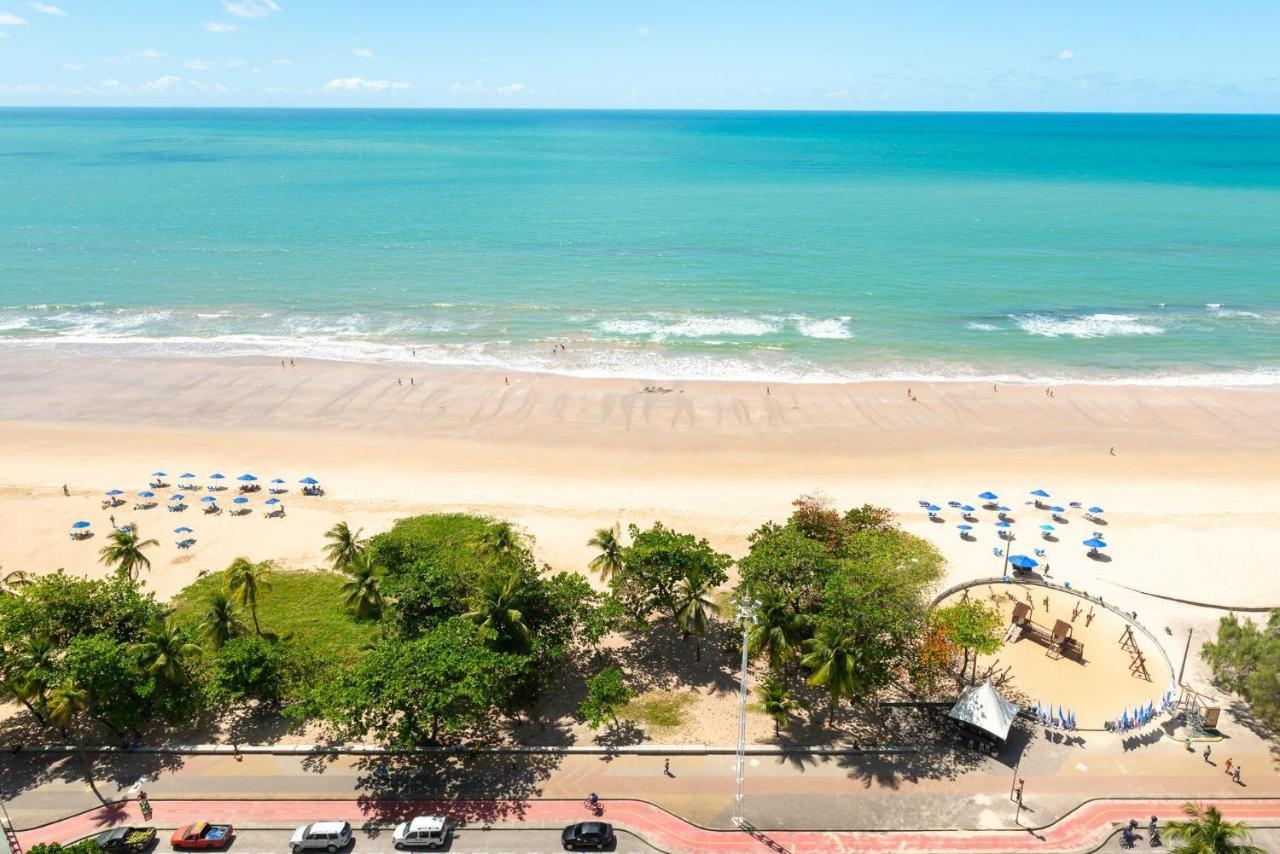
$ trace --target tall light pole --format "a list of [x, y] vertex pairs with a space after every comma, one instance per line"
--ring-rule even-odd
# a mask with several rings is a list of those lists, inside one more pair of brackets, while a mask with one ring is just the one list
[[733, 823], [737, 826], [743, 825], [743, 809], [745, 766], [746, 726], [746, 711], [748, 695], [748, 667], [749, 663], [748, 648], [750, 631], [756, 620], [755, 612], [760, 605], [759, 600], [746, 596], [733, 601], [736, 611], [736, 620], [742, 624], [743, 632], [740, 683], [738, 734], [735, 769], [736, 773], [736, 786], [734, 806]]

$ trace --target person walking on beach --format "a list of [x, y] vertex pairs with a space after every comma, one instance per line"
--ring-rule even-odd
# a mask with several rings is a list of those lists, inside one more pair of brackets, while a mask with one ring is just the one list
[[414, 376], [413, 378], [411, 375], [410, 382], [411, 386], [414, 386], [415, 384]]
[[116, 521], [114, 517], [114, 515], [109, 515], [109, 521], [114, 530], [115, 527], [116, 529]]
[[1211, 745], [1206, 744], [1205, 748], [1203, 752], [1203, 758], [1206, 763], [1210, 763], [1211, 749]]
[[63, 492], [65, 497], [70, 497], [68, 486], [64, 483], [62, 487]]
[[403, 385], [402, 378], [399, 378], [398, 376], [397, 381], [398, 385], [402, 386]]
[[292, 369], [292, 367], [296, 367], [294, 360], [291, 357], [289, 360], [289, 365]]
[[1109, 455], [1114, 456], [1116, 455], [1115, 447], [1111, 446], [1109, 450]]

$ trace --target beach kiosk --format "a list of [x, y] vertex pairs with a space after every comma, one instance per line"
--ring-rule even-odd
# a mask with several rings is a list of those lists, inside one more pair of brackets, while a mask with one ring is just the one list
[[988, 681], [979, 685], [971, 686], [965, 690], [947, 715], [966, 733], [977, 737], [990, 748], [998, 749], [1006, 740], [1012, 724], [1020, 710], [1016, 704], [1004, 700]]

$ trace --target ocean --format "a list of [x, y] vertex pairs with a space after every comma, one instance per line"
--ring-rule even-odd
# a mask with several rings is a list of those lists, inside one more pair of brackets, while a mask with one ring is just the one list
[[584, 376], [829, 381], [876, 379], [985, 379], [1249, 385], [1280, 383], [1280, 116], [1010, 114], [471, 111], [0, 109], [0, 357], [18, 347], [104, 354], [312, 357], [532, 370]]

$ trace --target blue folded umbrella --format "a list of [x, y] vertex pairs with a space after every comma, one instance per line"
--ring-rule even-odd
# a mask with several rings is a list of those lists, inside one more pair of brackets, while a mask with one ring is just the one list
[[183, 526], [174, 529], [174, 533], [182, 534], [185, 533], [192, 533], [193, 529]]
[[992, 492], [988, 491], [980, 494], [976, 496], [985, 501], [993, 501], [998, 499], [998, 495]]
[[998, 512], [1005, 513], [1010, 512], [1010, 508], [1006, 506], [1001, 505], [997, 507]]
[[201, 497], [201, 501], [207, 503], [211, 503], [216, 502], [217, 498], [213, 496], [206, 496], [202, 498]]
[[249, 502], [249, 498], [241, 496], [234, 499], [232, 503], [240, 504], [244, 504]]
[[154, 493], [150, 491], [145, 491], [138, 493], [139, 497], [146, 498], [150, 498], [154, 497]]
[[104, 493], [108, 496], [117, 496], [123, 494], [122, 490], [117, 489], [113, 489]]
[[1046, 497], [1051, 497], [1049, 493], [1042, 489], [1035, 489], [1030, 494], [1034, 496], [1048, 498]]
[[271, 498], [266, 501], [265, 504], [270, 505], [275, 505], [280, 504], [280, 500], [277, 498]]
[[257, 477], [251, 474], [246, 473], [238, 477], [238, 480], [247, 482], [252, 481], [256, 481]]
[[91, 523], [87, 521], [78, 521], [73, 523], [71, 527], [75, 529], [84, 529], [90, 527]]
[[1094, 549], [1103, 548], [1107, 548], [1107, 542], [1095, 537], [1083, 541], [1083, 545], [1087, 546]]

